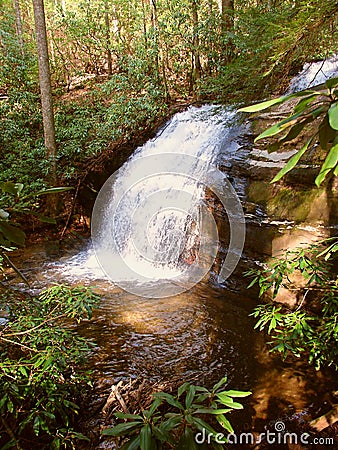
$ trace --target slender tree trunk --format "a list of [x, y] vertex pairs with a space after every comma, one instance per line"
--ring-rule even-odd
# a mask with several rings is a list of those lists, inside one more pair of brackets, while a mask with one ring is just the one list
[[232, 31], [234, 26], [233, 14], [234, 12], [234, 0], [222, 0], [221, 7], [222, 20], [222, 24], [223, 32]]
[[160, 72], [159, 49], [159, 30], [158, 26], [157, 7], [156, 0], [151, 0], [152, 4], [152, 13], [151, 17], [152, 25], [155, 36], [155, 47], [156, 45], [155, 52], [155, 60], [156, 74], [156, 78], [158, 81]]
[[23, 34], [22, 27], [21, 10], [19, 0], [14, 0], [15, 13], [16, 19], [16, 31], [19, 45], [22, 56], [24, 56], [23, 43]]
[[192, 89], [195, 81], [201, 78], [201, 64], [200, 60], [199, 41], [199, 34], [198, 29], [199, 25], [197, 0], [192, 0], [192, 11], [193, 29], [193, 33], [192, 64], [192, 80], [191, 85]]
[[[35, 25], [37, 51], [38, 55], [39, 79], [41, 98], [44, 134], [44, 139], [46, 150], [46, 156], [50, 166], [49, 184], [53, 185], [57, 185], [56, 164], [56, 147], [55, 128], [53, 107], [50, 70], [49, 62], [46, 27], [43, 0], [33, 0], [34, 17]], [[57, 208], [56, 197], [54, 196], [48, 196], [49, 202], [48, 208], [50, 214], [55, 213]]]
[[148, 48], [147, 30], [146, 13], [146, 12], [144, 0], [141, 1], [142, 7], [142, 13], [143, 27], [143, 31], [145, 47], [146, 51]]
[[160, 79], [160, 75], [162, 75], [162, 80], [165, 93], [166, 100], [169, 101], [170, 99], [170, 95], [167, 77], [166, 72], [164, 54], [164, 48], [162, 42], [161, 35], [161, 31], [159, 27], [157, 11], [157, 7], [156, 0], [152, 0], [153, 9], [152, 20], [153, 25], [156, 36], [156, 54], [155, 59], [156, 71], [156, 75], [157, 79]]
[[224, 63], [231, 61], [233, 50], [233, 45], [232, 40], [227, 37], [228, 33], [232, 32], [234, 28], [234, 0], [221, 0], [221, 25], [222, 47], [223, 45], [222, 52], [222, 59]]
[[[210, 29], [209, 37], [207, 43], [208, 41], [208, 46], [207, 63], [206, 72], [210, 75], [211, 75], [214, 65], [213, 56], [214, 47], [213, 36], [214, 30]], [[208, 0], [208, 6], [209, 18], [213, 18], [214, 13], [213, 8], [213, 4], [212, 0]]]
[[105, 12], [104, 16], [105, 18], [106, 36], [106, 44], [107, 56], [108, 76], [111, 77], [112, 75], [112, 56], [110, 48], [111, 40], [110, 29], [109, 8], [108, 2], [109, 1], [105, 0]]

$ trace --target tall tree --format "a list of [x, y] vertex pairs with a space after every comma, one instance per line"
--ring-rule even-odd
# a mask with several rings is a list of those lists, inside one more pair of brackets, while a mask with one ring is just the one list
[[106, 38], [106, 42], [107, 50], [106, 48], [107, 54], [107, 63], [108, 75], [111, 76], [112, 74], [112, 55], [110, 47], [111, 45], [110, 21], [109, 12], [109, 5], [107, 0], [105, 0], [104, 5], [105, 11], [104, 9], [105, 26]]
[[221, 26], [222, 46], [223, 44], [222, 53], [222, 59], [224, 63], [229, 62], [232, 56], [233, 50], [233, 44], [232, 40], [229, 36], [232, 31], [233, 33], [234, 25], [234, 0], [221, 0]]
[[16, 29], [18, 40], [22, 56], [23, 56], [23, 33], [22, 29], [21, 10], [19, 0], [14, 0], [15, 13], [16, 17]]
[[[46, 150], [46, 156], [50, 165], [50, 178], [51, 184], [55, 186], [57, 182], [56, 165], [56, 155], [57, 149], [56, 145], [54, 116], [51, 83], [48, 49], [46, 28], [44, 6], [43, 0], [33, 0], [34, 17], [36, 36], [36, 43], [38, 56], [39, 76], [39, 80], [41, 96], [44, 135], [44, 139]], [[56, 197], [52, 196], [50, 196], [48, 208], [50, 214], [56, 213]]]
[[192, 59], [192, 70], [191, 85], [192, 83], [191, 89], [192, 91], [193, 81], [200, 79], [201, 75], [201, 64], [200, 60], [199, 39], [199, 26], [198, 9], [198, 5], [196, 0], [192, 0], [192, 16], [193, 26]]

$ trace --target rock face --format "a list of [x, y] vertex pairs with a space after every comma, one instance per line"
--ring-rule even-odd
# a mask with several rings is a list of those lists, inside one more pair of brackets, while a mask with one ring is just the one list
[[[315, 242], [331, 235], [338, 219], [338, 185], [337, 178], [329, 180], [318, 189], [313, 182], [317, 176], [322, 156], [314, 151], [298, 166], [277, 183], [269, 183], [291, 156], [297, 152], [310, 130], [278, 151], [270, 152], [270, 143], [267, 139], [254, 144], [254, 137], [283, 117], [289, 115], [285, 104], [277, 110], [258, 116], [250, 123], [250, 129], [236, 141], [239, 145], [231, 159], [224, 159], [221, 152], [219, 160], [221, 170], [227, 174], [242, 202], [246, 220], [246, 241], [243, 258], [231, 280], [231, 288], [242, 290], [246, 282], [241, 274], [257, 260], [261, 262], [283, 254], [288, 250]], [[229, 230], [227, 230], [227, 218], [222, 208], [213, 207], [221, 238], [221, 259], [226, 254], [229, 240]], [[297, 303], [297, 292], [290, 293], [285, 289], [281, 289], [277, 300], [285, 303], [292, 307]], [[296, 286], [299, 280], [294, 279]], [[230, 287], [230, 280], [226, 285]]]

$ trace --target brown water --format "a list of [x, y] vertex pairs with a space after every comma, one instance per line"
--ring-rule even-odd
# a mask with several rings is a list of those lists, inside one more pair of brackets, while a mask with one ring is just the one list
[[[174, 379], [190, 380], [210, 387], [222, 377], [227, 374], [230, 389], [252, 390], [253, 395], [244, 400], [245, 410], [232, 413], [232, 423], [240, 430], [262, 429], [272, 421], [292, 416], [316, 405], [322, 405], [328, 393], [336, 388], [334, 374], [329, 371], [316, 371], [301, 359], [291, 358], [282, 363], [278, 355], [270, 355], [263, 334], [253, 330], [254, 320], [248, 316], [257, 303], [255, 293], [244, 289], [247, 282], [242, 276], [242, 270], [253, 264], [255, 258], [265, 259], [270, 250], [280, 248], [281, 243], [306, 242], [323, 237], [326, 227], [311, 228], [303, 224], [296, 227], [285, 223], [274, 225], [269, 222], [260, 225], [255, 221], [247, 222], [247, 244], [243, 258], [238, 269], [224, 287], [216, 284], [212, 273], [192, 289], [179, 295], [163, 299], [143, 298], [127, 293], [103, 278], [93, 255], [89, 249], [61, 252], [61, 256], [50, 258], [50, 246], [39, 246], [30, 248], [20, 256], [21, 266], [26, 276], [33, 280], [33, 289], [39, 289], [53, 282], [81, 283], [94, 286], [96, 292], [100, 293], [102, 300], [91, 321], [84, 321], [78, 328], [81, 334], [93, 340], [96, 344], [95, 350], [89, 358], [88, 365], [92, 370], [96, 397], [95, 404], [107, 397], [111, 385], [130, 378], [142, 377], [151, 381]], [[258, 255], [257, 248], [265, 251]]]
[[[301, 186], [273, 188], [268, 184], [275, 163], [252, 153], [247, 140], [237, 134], [238, 145], [231, 159], [228, 150], [219, 152], [218, 164], [229, 176], [242, 202], [246, 217], [246, 243], [240, 264], [232, 276], [222, 285], [217, 285], [216, 274], [227, 247], [227, 235], [226, 216], [217, 203], [213, 203], [214, 213], [220, 232], [220, 255], [209, 274], [191, 290], [175, 296], [162, 299], [136, 297], [106, 280], [88, 243], [67, 250], [45, 246], [32, 247], [19, 254], [16, 263], [33, 283], [33, 289], [37, 290], [54, 282], [93, 285], [103, 300], [90, 321], [85, 321], [78, 328], [80, 333], [97, 344], [87, 364], [92, 369], [96, 398], [106, 398], [113, 383], [131, 378], [142, 377], [151, 381], [173, 379], [190, 380], [210, 387], [223, 376], [227, 374], [230, 389], [250, 390], [254, 394], [243, 401], [245, 410], [232, 413], [231, 422], [240, 430], [261, 430], [273, 421], [280, 420], [326, 402], [327, 393], [336, 389], [334, 374], [329, 371], [316, 371], [301, 359], [291, 358], [282, 363], [278, 355], [269, 354], [263, 334], [253, 330], [254, 320], [248, 316], [258, 301], [255, 291], [247, 291], [243, 272], [260, 261], [264, 261], [286, 249], [318, 240], [335, 233], [337, 195], [333, 188], [329, 192]], [[254, 173], [254, 179], [248, 177]], [[13, 278], [12, 283], [19, 281]]]

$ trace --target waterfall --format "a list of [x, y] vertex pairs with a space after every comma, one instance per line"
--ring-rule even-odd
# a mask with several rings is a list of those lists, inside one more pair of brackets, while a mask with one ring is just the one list
[[[140, 295], [154, 297], [166, 297], [189, 289], [208, 272], [217, 254], [218, 244], [217, 228], [211, 213], [204, 202], [205, 189], [210, 188], [227, 199], [227, 205], [237, 216], [241, 216], [241, 208], [235, 193], [215, 167], [216, 159], [221, 147], [230, 142], [234, 127], [233, 122], [237, 111], [218, 106], [206, 105], [199, 108], [190, 106], [186, 111], [176, 114], [154, 138], [138, 149], [122, 167], [108, 179], [97, 197], [92, 216], [92, 242], [100, 265], [111, 280], [128, 291]], [[241, 231], [233, 242], [238, 252], [232, 253], [233, 260], [237, 262], [245, 234]], [[229, 152], [234, 148], [229, 143]]]
[[287, 93], [297, 92], [302, 90], [316, 86], [323, 83], [327, 80], [334, 77], [338, 77], [338, 54], [336, 54], [331, 57], [320, 61], [309, 63], [304, 64], [302, 71], [298, 75], [292, 79], [289, 87]]

